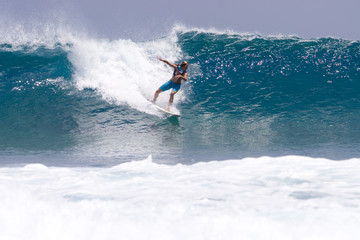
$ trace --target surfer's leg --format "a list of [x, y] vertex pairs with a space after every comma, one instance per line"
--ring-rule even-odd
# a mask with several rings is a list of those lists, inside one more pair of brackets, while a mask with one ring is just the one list
[[162, 91], [160, 88], [155, 92], [154, 97], [152, 102], [155, 103], [159, 95]]
[[169, 102], [167, 110], [169, 110], [172, 104], [174, 99], [174, 95], [178, 92], [181, 86], [181, 84], [177, 84], [173, 83], [172, 90], [170, 94]]
[[169, 90], [172, 86], [172, 82], [170, 79], [169, 81], [165, 83], [155, 92], [153, 101], [155, 104], [156, 99], [157, 101], [158, 96], [161, 92]]
[[176, 94], [176, 91], [171, 91], [169, 101], [168, 106], [166, 110], [168, 110], [169, 111], [174, 99], [174, 95]]

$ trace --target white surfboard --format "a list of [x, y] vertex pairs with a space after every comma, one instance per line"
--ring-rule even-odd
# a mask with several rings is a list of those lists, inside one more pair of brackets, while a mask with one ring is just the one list
[[180, 114], [179, 114], [172, 112], [169, 111], [154, 104], [155, 107], [159, 110], [171, 116], [180, 117]]
[[151, 102], [155, 107], [157, 109], [165, 113], [170, 116], [180, 117], [180, 114], [179, 114], [172, 112], [169, 111], [163, 108], [162, 108], [155, 104]]

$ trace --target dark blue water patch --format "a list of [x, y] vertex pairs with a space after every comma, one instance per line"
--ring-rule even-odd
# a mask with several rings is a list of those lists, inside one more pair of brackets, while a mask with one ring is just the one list
[[31, 51], [22, 50], [12, 51], [0, 51], [0, 99], [1, 103], [0, 110], [0, 148], [20, 148], [25, 147], [46, 148], [66, 145], [72, 142], [65, 134], [77, 129], [77, 122], [74, 117], [72, 104], [77, 101], [69, 94], [70, 81], [72, 72], [71, 64], [68, 59], [66, 52], [58, 48], [54, 49], [39, 48]]

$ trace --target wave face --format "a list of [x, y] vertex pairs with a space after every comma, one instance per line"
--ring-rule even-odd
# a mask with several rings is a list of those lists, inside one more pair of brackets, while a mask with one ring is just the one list
[[[72, 109], [76, 105], [76, 101], [69, 95], [66, 86], [71, 81], [72, 71], [72, 67], [67, 57], [67, 53], [59, 47], [52, 49], [41, 47], [34, 50], [29, 50], [26, 46], [19, 50], [12, 50], [11, 45], [3, 44], [0, 53], [0, 92], [1, 106], [0, 127], [0, 143], [1, 149], [27, 147], [41, 143], [42, 147], [46, 148], [55, 146], [66, 142], [66, 134], [77, 128], [77, 124], [73, 114]], [[66, 107], [71, 104], [71, 109]]]
[[[48, 44], [33, 45], [30, 41], [16, 45], [11, 42], [0, 43], [0, 149], [3, 162], [25, 152], [48, 153], [46, 159], [58, 163], [53, 155], [61, 155], [61, 161], [70, 164], [115, 164], [119, 162], [142, 158], [150, 154], [156, 159], [167, 162], [190, 162], [204, 160], [239, 158], [251, 156], [297, 154], [342, 159], [359, 155], [360, 129], [359, 79], [360, 75], [360, 42], [331, 38], [307, 40], [295, 37], [267, 37], [246, 34], [220, 33], [175, 28], [168, 36], [161, 39], [139, 43], [128, 40], [109, 41], [101, 39], [79, 38]], [[189, 61], [189, 80], [176, 96], [174, 110], [181, 112], [182, 116], [179, 120], [163, 117], [147, 101], [161, 84], [170, 78], [171, 70], [155, 58], [159, 56], [177, 62], [184, 59]], [[159, 99], [159, 105], [166, 105], [169, 95], [163, 92]]]
[[[199, 123], [208, 137], [219, 144], [243, 146], [257, 145], [255, 148], [270, 148], [275, 149], [279, 147], [283, 150], [307, 149], [325, 147], [326, 151], [336, 146], [347, 146], [351, 148], [359, 143], [359, 134], [360, 126], [357, 120], [359, 115], [360, 65], [360, 43], [331, 38], [327, 38], [312, 40], [306, 40], [294, 37], [268, 37], [241, 35], [219, 34], [189, 31], [179, 34], [179, 43], [184, 51], [199, 68], [199, 75], [193, 81], [193, 94], [189, 96], [191, 108], [199, 112]], [[203, 124], [200, 122], [212, 122]]]

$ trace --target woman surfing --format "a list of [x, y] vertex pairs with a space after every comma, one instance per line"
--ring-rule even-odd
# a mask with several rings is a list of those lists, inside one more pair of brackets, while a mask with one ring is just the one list
[[178, 92], [181, 86], [181, 82], [182, 80], [187, 81], [188, 75], [186, 71], [189, 65], [187, 61], [183, 61], [180, 65], [173, 64], [166, 60], [159, 58], [157, 58], [161, 61], [167, 64], [173, 68], [174, 70], [173, 74], [170, 80], [163, 84], [155, 93], [152, 102], [155, 103], [160, 93], [166, 91], [170, 89], [172, 89], [170, 95], [168, 106], [166, 109], [168, 112], [172, 104], [174, 99], [174, 95]]

